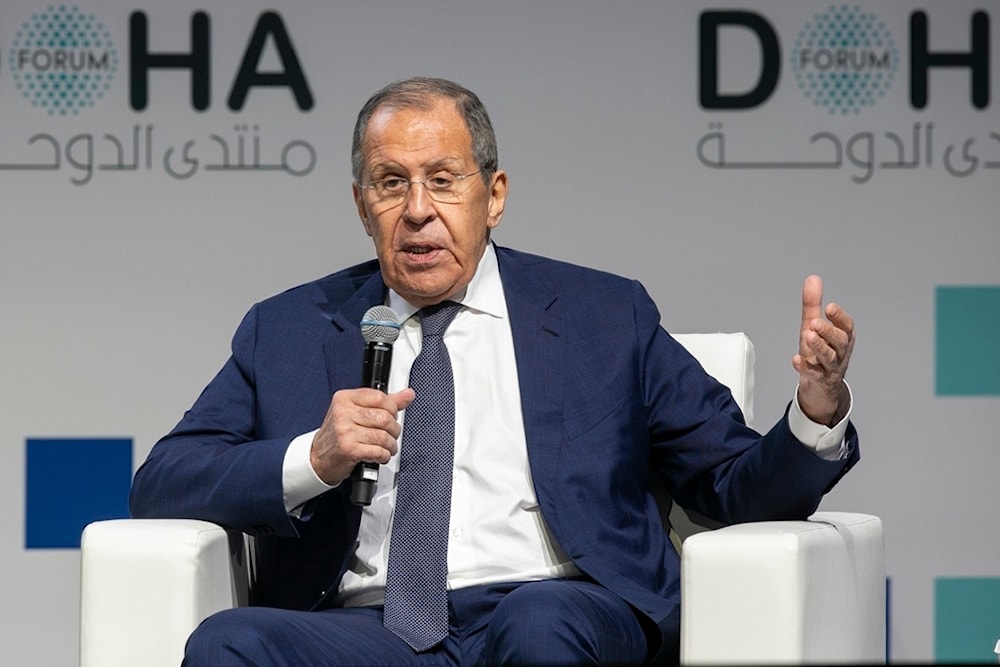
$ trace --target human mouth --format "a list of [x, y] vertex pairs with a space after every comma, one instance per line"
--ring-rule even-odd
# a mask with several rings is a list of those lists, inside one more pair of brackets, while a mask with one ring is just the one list
[[422, 262], [433, 260], [441, 251], [440, 247], [432, 245], [414, 245], [406, 245], [402, 250], [405, 256], [409, 258], [411, 261]]

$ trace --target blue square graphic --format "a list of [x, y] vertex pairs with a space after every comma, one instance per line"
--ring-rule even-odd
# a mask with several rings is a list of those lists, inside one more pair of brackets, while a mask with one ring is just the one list
[[936, 345], [935, 356], [936, 378], [936, 394], [946, 396], [1000, 396], [1000, 286], [938, 286], [936, 290]]
[[990, 577], [944, 577], [935, 579], [935, 660], [939, 663], [973, 663], [996, 664], [997, 660], [994, 650], [1000, 631], [1000, 578]]
[[55, 548], [79, 548], [82, 529], [91, 521], [128, 517], [128, 496], [132, 473], [132, 440], [128, 438], [96, 439], [74, 438], [27, 438], [26, 443], [26, 463], [25, 548], [30, 549]]

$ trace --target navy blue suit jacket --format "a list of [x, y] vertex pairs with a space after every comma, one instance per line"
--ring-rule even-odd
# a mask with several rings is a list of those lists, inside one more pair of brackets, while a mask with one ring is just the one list
[[[679, 504], [726, 523], [805, 518], [815, 510], [822, 496], [858, 458], [856, 433], [849, 429], [850, 458], [835, 462], [822, 461], [793, 438], [784, 418], [764, 437], [748, 428], [728, 390], [706, 375], [694, 359], [660, 327], [658, 311], [639, 282], [507, 249], [496, 248], [512, 328], [530, 467], [541, 511], [559, 545], [585, 574], [625, 599], [659, 629], [665, 651], [676, 652], [679, 623], [679, 560], [665, 533], [650, 489], [650, 476], [658, 474]], [[134, 479], [130, 502], [135, 517], [179, 517], [209, 520], [256, 536], [259, 555], [256, 603], [302, 610], [328, 605], [357, 537], [361, 511], [349, 502], [349, 483], [308, 502], [301, 520], [288, 517], [282, 496], [282, 461], [290, 439], [320, 426], [334, 391], [360, 385], [363, 342], [358, 325], [367, 308], [384, 302], [386, 290], [375, 260], [288, 291], [252, 307], [234, 336], [231, 358], [171, 433], [157, 443]]]

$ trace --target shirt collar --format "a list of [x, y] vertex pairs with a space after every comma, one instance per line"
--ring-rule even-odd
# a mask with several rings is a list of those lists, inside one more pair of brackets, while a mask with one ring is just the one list
[[[457, 296], [450, 299], [460, 303], [465, 307], [498, 318], [504, 318], [506, 310], [495, 247], [489, 242], [471, 281], [464, 291], [464, 295]], [[394, 290], [388, 289], [388, 306], [398, 314], [401, 322], [404, 322], [420, 310], [408, 302]]]

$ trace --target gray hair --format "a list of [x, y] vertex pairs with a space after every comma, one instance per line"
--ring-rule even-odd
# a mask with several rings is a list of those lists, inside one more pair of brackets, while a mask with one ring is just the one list
[[359, 113], [354, 129], [351, 158], [353, 178], [359, 182], [364, 167], [362, 145], [370, 119], [380, 108], [430, 110], [435, 100], [443, 98], [453, 100], [471, 135], [473, 156], [484, 182], [488, 184], [491, 177], [498, 167], [498, 152], [495, 134], [485, 107], [475, 93], [451, 81], [435, 78], [415, 77], [390, 84], [377, 92], [368, 100]]

